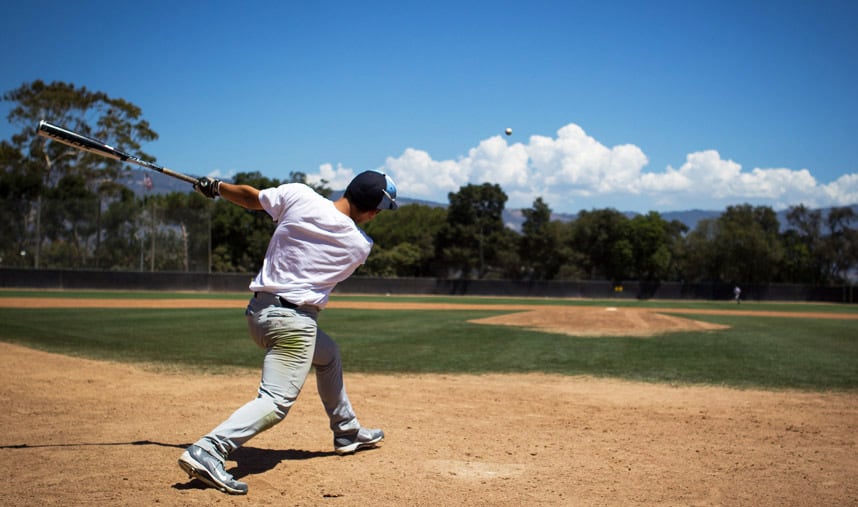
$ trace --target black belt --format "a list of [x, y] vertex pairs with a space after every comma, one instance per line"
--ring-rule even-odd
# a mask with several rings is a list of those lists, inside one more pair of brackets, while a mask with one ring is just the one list
[[[300, 306], [290, 302], [284, 298], [279, 296], [275, 296], [279, 302], [281, 306], [287, 308], [291, 309], [295, 309], [300, 308], [298, 307]], [[255, 292], [254, 294], [254, 298], [256, 298], [259, 294], [259, 292]], [[270, 295], [274, 296], [273, 294]]]
[[290, 302], [282, 297], [279, 296], [277, 297], [282, 307], [293, 309], [296, 309], [300, 306]]

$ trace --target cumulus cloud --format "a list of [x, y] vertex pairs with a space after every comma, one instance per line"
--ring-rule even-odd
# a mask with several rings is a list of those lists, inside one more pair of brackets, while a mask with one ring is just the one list
[[306, 174], [307, 183], [318, 184], [324, 180], [328, 182], [327, 186], [334, 189], [345, 189], [348, 184], [356, 174], [352, 168], [344, 168], [340, 163], [335, 167], [331, 164], [324, 164], [319, 167], [319, 174]]
[[[400, 196], [446, 203], [448, 193], [457, 191], [466, 184], [498, 183], [509, 198], [507, 208], [530, 207], [539, 196], [557, 212], [575, 212], [581, 209], [608, 207], [638, 211], [702, 208], [720, 209], [727, 205], [747, 202], [757, 205], [769, 205], [778, 209], [801, 203], [811, 207], [848, 205], [858, 203], [858, 174], [847, 174], [828, 184], [819, 183], [807, 169], [769, 168], [744, 169], [739, 162], [723, 158], [716, 149], [687, 153], [685, 161], [679, 168], [668, 166], [662, 170], [647, 170], [649, 160], [641, 148], [632, 144], [606, 146], [588, 134], [578, 124], [568, 124], [557, 131], [554, 137], [533, 135], [526, 143], [509, 143], [506, 137], [496, 136], [485, 139], [456, 160], [434, 160], [428, 152], [410, 147], [397, 157], [388, 157], [380, 169], [392, 175], [398, 184]], [[327, 179], [333, 188], [343, 188], [354, 175], [353, 170], [327, 164], [320, 168], [319, 179]]]

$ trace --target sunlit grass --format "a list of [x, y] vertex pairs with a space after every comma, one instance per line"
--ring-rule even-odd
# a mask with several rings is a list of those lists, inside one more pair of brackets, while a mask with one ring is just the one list
[[[657, 382], [713, 384], [746, 387], [818, 389], [857, 389], [858, 385], [858, 328], [854, 320], [777, 318], [748, 315], [682, 315], [689, 318], [731, 326], [719, 331], [671, 333], [649, 338], [609, 337], [576, 337], [532, 331], [512, 327], [471, 324], [469, 320], [502, 313], [488, 310], [359, 310], [330, 308], [322, 313], [319, 324], [339, 343], [347, 372], [394, 373], [468, 373], [541, 372], [568, 375], [587, 375]], [[259, 368], [263, 352], [249, 339], [242, 309], [0, 309], [0, 340], [66, 354], [102, 359], [204, 369]], [[828, 311], [838, 305], [780, 305], [773, 306], [798, 311]], [[588, 302], [553, 300], [552, 304], [592, 304]], [[498, 298], [474, 298], [479, 301], [499, 302]], [[499, 301], [521, 303], [522, 299], [503, 299]]]

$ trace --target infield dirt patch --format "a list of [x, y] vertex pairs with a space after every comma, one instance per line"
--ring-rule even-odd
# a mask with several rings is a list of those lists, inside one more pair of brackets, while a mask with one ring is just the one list
[[7, 487], [0, 489], [0, 505], [126, 506], [251, 505], [399, 506], [476, 505], [643, 505], [858, 505], [858, 393], [769, 392], [694, 386], [670, 386], [557, 375], [345, 375], [350, 396], [364, 425], [383, 428], [388, 436], [380, 448], [345, 457], [336, 456], [312, 375], [286, 420], [237, 451], [227, 463], [229, 470], [251, 487], [248, 497], [229, 497], [188, 479], [175, 464], [183, 449], [255, 395], [259, 370], [223, 375], [169, 373], [136, 366], [68, 357], [0, 343], [0, 454], [7, 466]]

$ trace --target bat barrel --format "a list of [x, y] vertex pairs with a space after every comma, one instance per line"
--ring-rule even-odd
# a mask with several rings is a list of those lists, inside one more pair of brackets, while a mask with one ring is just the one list
[[174, 171], [140, 159], [132, 155], [123, 152], [105, 143], [78, 133], [41, 120], [37, 129], [37, 134], [83, 151], [93, 153], [105, 157], [141, 166], [192, 184], [196, 183], [197, 178]]
[[122, 160], [125, 154], [102, 142], [41, 120], [37, 132], [41, 136], [51, 139], [83, 151], [118, 160]]

